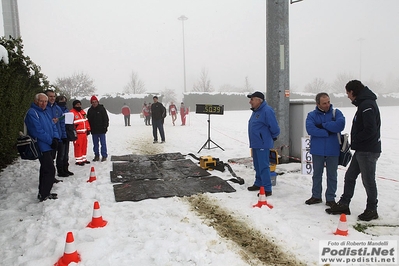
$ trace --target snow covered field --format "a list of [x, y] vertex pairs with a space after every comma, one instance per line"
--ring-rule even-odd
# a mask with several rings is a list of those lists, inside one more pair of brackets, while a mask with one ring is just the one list
[[[76, 175], [63, 178], [64, 182], [53, 185], [53, 192], [58, 193], [59, 199], [38, 203], [37, 194], [39, 161], [17, 161], [0, 173], [0, 219], [2, 255], [0, 265], [52, 265], [63, 255], [66, 233], [70, 231], [74, 233], [76, 249], [81, 256], [80, 265], [244, 265], [260, 265], [260, 261], [244, 259], [242, 248], [231, 241], [221, 237], [214, 228], [208, 226], [206, 221], [195, 213], [186, 199], [176, 197], [145, 200], [138, 202], [115, 202], [113, 185], [110, 181], [111, 161], [92, 163], [83, 167], [74, 165], [73, 148], [71, 144], [70, 169]], [[399, 240], [399, 209], [396, 198], [399, 193], [398, 135], [399, 127], [395, 120], [399, 107], [380, 107], [382, 119], [382, 139], [383, 151], [377, 166], [377, 180], [379, 195], [379, 219], [370, 223], [381, 225], [392, 225], [371, 227], [364, 233], [356, 231], [353, 227], [357, 222], [357, 215], [364, 211], [366, 195], [360, 179], [351, 206], [352, 215], [347, 216], [350, 235], [346, 237], [333, 235], [337, 228], [339, 217], [326, 214], [324, 203], [310, 206], [303, 204], [311, 195], [311, 177], [300, 174], [300, 163], [277, 165], [277, 172], [284, 174], [277, 176], [277, 184], [273, 189], [273, 195], [267, 199], [275, 208], [251, 208], [258, 199], [256, 193], [247, 191], [247, 187], [253, 184], [254, 169], [237, 164], [230, 164], [236, 174], [245, 180], [245, 185], [230, 183], [238, 192], [206, 194], [208, 199], [265, 236], [305, 265], [318, 265], [319, 240]], [[248, 146], [247, 124], [251, 111], [228, 111], [223, 115], [211, 115], [211, 139], [224, 149], [204, 149], [197, 153], [207, 139], [207, 115], [191, 113], [186, 126], [172, 126], [170, 115], [165, 119], [166, 144], [152, 144], [152, 127], [145, 126], [139, 115], [131, 115], [132, 127], [124, 127], [123, 116], [110, 114], [110, 126], [107, 137], [109, 155], [170, 153], [171, 152], [192, 153], [198, 156], [211, 155], [225, 162], [231, 158], [249, 157], [250, 153]], [[94, 200], [100, 203], [102, 217], [109, 222], [105, 228], [91, 229], [85, 227], [92, 219]], [[347, 119], [345, 132], [349, 132], [355, 107], [341, 108]], [[336, 201], [341, 196], [345, 168], [338, 168], [339, 179]], [[91, 166], [95, 167], [97, 181], [87, 184]], [[229, 172], [211, 172], [227, 180], [232, 177]], [[88, 159], [92, 159], [92, 145], [89, 137]]]

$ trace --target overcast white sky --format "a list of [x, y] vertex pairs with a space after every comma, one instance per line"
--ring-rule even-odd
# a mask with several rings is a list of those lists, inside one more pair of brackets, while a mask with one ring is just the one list
[[[183, 57], [182, 24], [177, 18], [183, 14], [189, 19], [184, 22], [185, 38], [187, 91], [191, 90], [204, 67], [207, 71], [212, 85], [216, 89], [225, 84], [243, 87], [247, 76], [254, 90], [265, 90], [266, 81], [266, 0], [166, 0], [120, 0], [116, 1], [94, 0], [34, 0], [18, 0], [21, 33], [25, 47], [25, 51], [49, 78], [52, 83], [56, 78], [69, 76], [76, 72], [84, 72], [93, 78], [99, 93], [122, 92], [124, 86], [128, 83], [131, 72], [135, 71], [146, 86], [148, 92], [157, 92], [167, 88], [183, 92]], [[332, 83], [339, 73], [348, 73], [364, 80], [377, 80], [385, 83], [388, 78], [399, 80], [399, 36], [397, 28], [399, 13], [399, 0], [305, 0], [290, 6], [290, 79], [291, 87], [299, 90], [317, 77]], [[0, 25], [0, 35], [4, 34], [2, 19]]]

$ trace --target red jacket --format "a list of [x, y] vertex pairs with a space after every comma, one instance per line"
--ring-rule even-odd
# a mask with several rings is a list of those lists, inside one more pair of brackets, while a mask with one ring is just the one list
[[122, 113], [124, 116], [128, 116], [132, 113], [131, 112], [130, 108], [126, 105], [125, 104], [122, 108]]
[[86, 112], [82, 109], [79, 113], [76, 109], [72, 108], [71, 111], [74, 115], [74, 125], [76, 130], [78, 134], [82, 133], [86, 133], [86, 132], [91, 130], [89, 122], [87, 118], [86, 117]]

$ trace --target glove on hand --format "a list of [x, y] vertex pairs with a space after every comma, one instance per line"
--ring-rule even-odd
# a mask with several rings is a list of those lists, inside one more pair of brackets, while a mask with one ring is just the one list
[[316, 124], [315, 126], [320, 129], [324, 129], [323, 128], [322, 124]]
[[54, 138], [52, 140], [51, 148], [54, 150], [56, 150], [58, 146], [58, 139]]
[[89, 135], [90, 135], [91, 132], [89, 130], [86, 132], [88, 136]]
[[273, 138], [273, 141], [276, 141], [277, 140], [277, 136], [276, 138]]

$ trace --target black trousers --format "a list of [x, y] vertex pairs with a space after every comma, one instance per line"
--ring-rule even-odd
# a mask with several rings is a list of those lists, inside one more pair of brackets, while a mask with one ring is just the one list
[[39, 194], [40, 194], [42, 198], [44, 198], [50, 195], [51, 189], [52, 189], [55, 177], [55, 170], [52, 151], [47, 151], [42, 153], [42, 155], [39, 159], [40, 163], [39, 180]]

